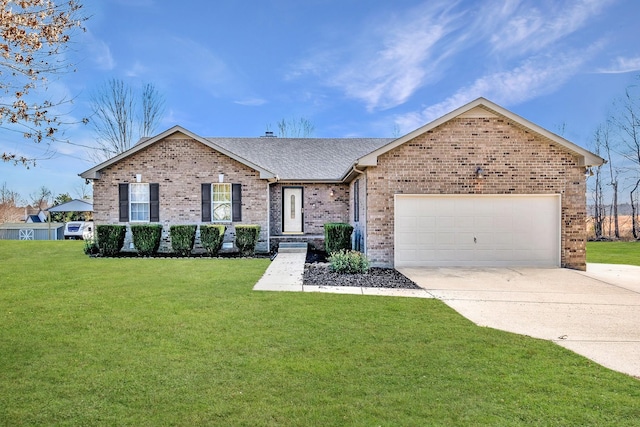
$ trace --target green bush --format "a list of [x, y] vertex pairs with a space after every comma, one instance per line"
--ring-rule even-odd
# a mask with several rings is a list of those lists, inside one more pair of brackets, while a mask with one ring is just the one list
[[183, 256], [189, 256], [194, 246], [197, 227], [197, 225], [174, 225], [170, 227], [170, 232], [171, 244], [173, 252]]
[[217, 224], [218, 225], [200, 225], [200, 234], [201, 244], [208, 254], [212, 256], [216, 256], [220, 250], [222, 246], [226, 229], [226, 226]]
[[325, 251], [329, 254], [343, 250], [352, 250], [351, 241], [351, 235], [354, 227], [346, 223], [324, 223], [325, 245]]
[[96, 240], [92, 238], [84, 240], [84, 253], [87, 255], [97, 255], [99, 252], [99, 248]]
[[366, 256], [361, 252], [349, 250], [342, 250], [333, 253], [329, 258], [330, 268], [333, 272], [344, 274], [349, 274], [366, 273], [369, 269], [369, 262]]
[[240, 251], [243, 256], [253, 256], [255, 252], [255, 248], [258, 241], [260, 230], [260, 225], [236, 225], [235, 227], [236, 235], [235, 239], [236, 245]]
[[133, 237], [133, 243], [139, 255], [144, 256], [148, 256], [157, 253], [161, 241], [162, 225], [160, 224], [141, 224], [137, 225], [131, 225], [131, 229]]
[[100, 254], [104, 256], [114, 256], [118, 254], [124, 243], [126, 232], [126, 226], [122, 225], [98, 225], [96, 228], [97, 242]]

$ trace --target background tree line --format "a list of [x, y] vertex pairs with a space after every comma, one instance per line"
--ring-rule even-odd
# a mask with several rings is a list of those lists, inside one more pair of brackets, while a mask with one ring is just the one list
[[[8, 187], [5, 181], [0, 187], [0, 223], [11, 222], [21, 222], [25, 220], [27, 214], [36, 214], [40, 211], [44, 211], [51, 207], [65, 203], [74, 199], [68, 192], [59, 194], [55, 197], [52, 191], [44, 185], [39, 188], [25, 197]], [[91, 214], [82, 212], [61, 212], [57, 213], [51, 213], [51, 222], [64, 222], [80, 220], [91, 220]], [[89, 187], [85, 185], [79, 185], [74, 192], [77, 199], [82, 199], [87, 200], [91, 198], [89, 191]]]
[[[631, 237], [636, 240], [640, 240], [640, 129], [640, 76], [638, 76], [638, 84], [628, 86], [622, 95], [613, 101], [611, 112], [605, 120], [594, 131], [592, 142], [593, 151], [606, 160], [606, 163], [592, 170], [594, 175], [589, 187], [592, 198], [590, 205], [593, 235], [595, 239], [613, 238], [618, 239]], [[623, 221], [631, 223], [623, 228]], [[624, 235], [627, 228], [630, 234]]]

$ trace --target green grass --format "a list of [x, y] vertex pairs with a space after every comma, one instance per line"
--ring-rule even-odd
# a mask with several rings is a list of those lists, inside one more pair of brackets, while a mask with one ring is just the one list
[[586, 254], [588, 263], [623, 264], [640, 266], [640, 242], [635, 241], [629, 242], [588, 242]]
[[268, 260], [230, 259], [90, 259], [82, 254], [82, 242], [28, 242], [0, 241], [0, 425], [239, 426], [325, 426], [594, 425], [636, 426], [640, 417], [640, 382], [607, 369], [552, 343], [475, 326], [437, 300], [308, 293], [255, 292], [250, 290], [268, 265]]

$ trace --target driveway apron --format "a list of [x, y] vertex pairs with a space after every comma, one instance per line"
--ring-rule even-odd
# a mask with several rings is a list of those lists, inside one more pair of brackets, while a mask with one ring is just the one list
[[402, 273], [465, 317], [479, 325], [552, 341], [609, 368], [640, 378], [640, 267], [600, 264], [589, 264], [586, 272], [555, 268], [546, 269], [528, 268], [399, 268]]

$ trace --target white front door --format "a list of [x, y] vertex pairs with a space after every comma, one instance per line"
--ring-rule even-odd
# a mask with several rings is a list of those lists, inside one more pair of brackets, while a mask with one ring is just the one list
[[303, 203], [303, 189], [299, 187], [291, 188], [284, 188], [283, 195], [283, 233], [303, 233], [303, 219], [302, 221], [303, 209], [302, 205]]

